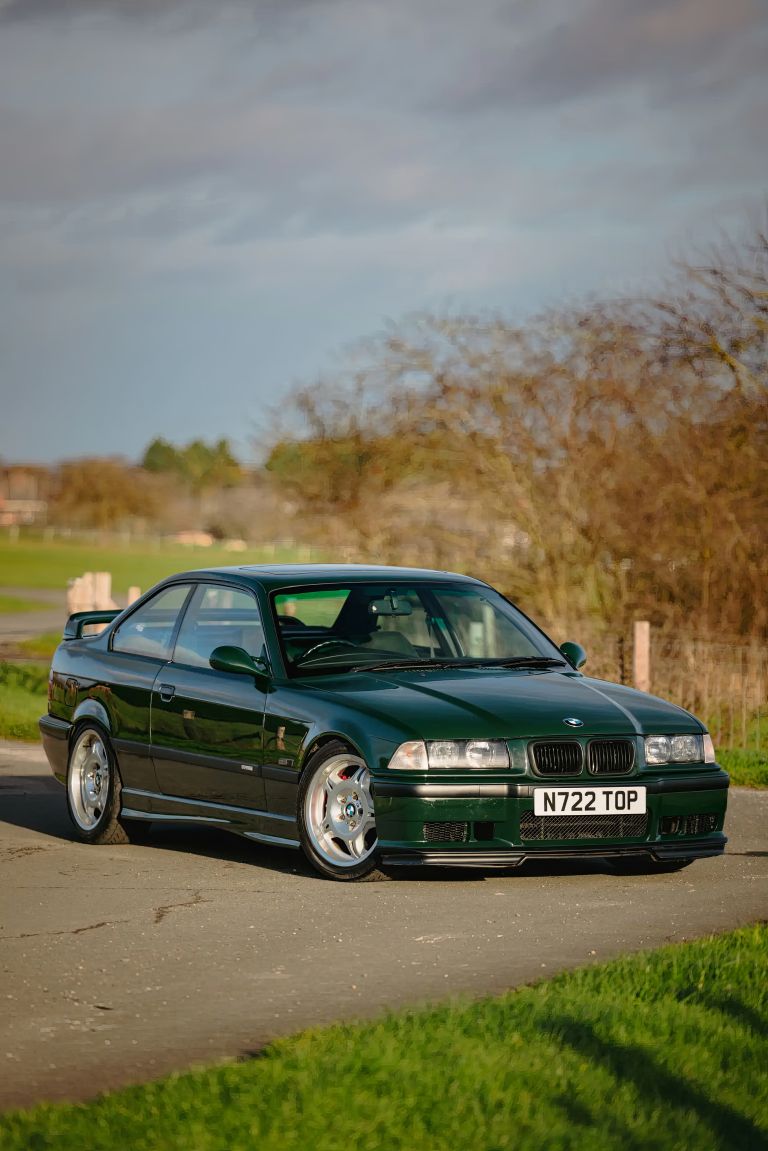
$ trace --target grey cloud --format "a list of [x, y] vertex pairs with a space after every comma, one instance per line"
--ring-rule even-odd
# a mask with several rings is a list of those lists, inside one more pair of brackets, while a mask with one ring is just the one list
[[59, 222], [70, 228], [90, 213], [98, 236], [111, 223], [117, 233], [145, 230], [186, 221], [192, 227], [207, 214], [221, 213], [223, 234], [236, 224], [242, 237], [288, 226], [317, 231], [330, 226], [354, 231], [364, 227], [366, 221], [395, 222], [414, 218], [446, 195], [441, 147], [417, 125], [407, 126], [383, 113], [364, 117], [311, 103], [271, 103], [241, 94], [239, 98], [206, 105], [112, 112], [94, 117], [60, 111], [49, 114], [0, 107], [0, 133], [13, 162], [0, 167], [0, 200], [7, 204], [60, 206], [65, 215]]
[[[97, 275], [100, 256], [109, 267], [139, 264], [155, 247], [186, 268], [185, 242], [198, 262], [238, 259], [237, 247], [318, 237], [345, 238], [363, 252], [367, 235], [383, 247], [417, 227], [502, 235], [511, 228], [536, 230], [542, 241], [587, 226], [639, 226], [660, 232], [678, 209], [668, 201], [694, 192], [703, 205], [758, 183], [767, 119], [756, 113], [760, 95], [748, 69], [706, 113], [694, 99], [659, 118], [651, 97], [680, 74], [710, 85], [761, 45], [751, 0], [734, 0], [721, 11], [721, 0], [567, 0], [467, 7], [465, 0], [426, 0], [416, 8], [397, 0], [323, 0], [237, 5], [231, 11], [302, 13], [309, 18], [279, 45], [243, 35], [239, 15], [225, 35], [201, 33], [159, 44], [153, 28], [100, 26], [68, 36], [61, 70], [29, 92], [24, 60], [10, 78], [0, 67], [0, 124], [4, 161], [0, 166], [0, 202], [40, 212], [29, 224], [29, 285], [44, 282], [47, 251], [55, 278], [82, 255], [84, 280]], [[4, 15], [43, 21], [46, 12], [204, 11], [203, 5], [125, 0], [10, 0]], [[41, 45], [40, 60], [56, 51], [58, 29], [37, 25], [9, 30], [5, 40]], [[439, 105], [428, 108], [424, 94], [442, 92]], [[635, 101], [634, 86], [645, 83], [645, 99]], [[17, 56], [6, 43], [5, 62]], [[501, 114], [486, 124], [487, 109]], [[224, 12], [226, 1], [207, 11]]]
[[154, 21], [175, 18], [184, 23], [213, 22], [233, 13], [250, 15], [254, 18], [276, 15], [282, 9], [295, 9], [314, 0], [285, 0], [284, 5], [278, 0], [208, 0], [0, 0], [0, 21], [8, 23], [51, 21], [65, 21], [80, 17], [137, 21]]
[[[441, 93], [440, 99], [449, 110], [471, 114], [477, 111], [564, 103], [635, 83], [647, 84], [653, 99], [673, 98], [692, 83], [700, 89], [707, 83], [737, 82], [768, 67], [768, 10], [760, 0], [605, 0], [575, 0], [567, 7], [551, 3], [542, 5], [541, 12], [561, 12], [560, 18], [550, 20], [550, 26], [521, 45], [511, 45], [509, 35], [488, 40], [487, 53], [467, 61], [465, 72], [450, 89]], [[509, 26], [513, 26], [514, 14], [510, 12]]]

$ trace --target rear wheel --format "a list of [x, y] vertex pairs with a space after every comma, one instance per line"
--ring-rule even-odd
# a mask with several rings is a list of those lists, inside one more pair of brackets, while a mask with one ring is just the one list
[[324, 876], [343, 881], [385, 878], [378, 869], [378, 844], [370, 772], [364, 760], [335, 740], [311, 757], [302, 776], [298, 798], [298, 825], [302, 849], [313, 866]]
[[100, 844], [119, 844], [129, 842], [130, 836], [119, 817], [121, 784], [113, 752], [102, 728], [89, 724], [77, 729], [70, 751], [67, 773], [67, 802], [69, 814], [78, 837], [84, 842]]

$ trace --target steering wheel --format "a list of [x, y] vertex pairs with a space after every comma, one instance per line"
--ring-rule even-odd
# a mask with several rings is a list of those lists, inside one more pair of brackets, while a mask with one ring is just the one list
[[302, 628], [306, 628], [307, 624], [302, 620], [295, 616], [282, 614], [278, 614], [277, 618], [281, 628], [288, 626], [293, 626]]
[[311, 655], [321, 649], [329, 646], [336, 647], [349, 647], [357, 650], [358, 645], [350, 641], [341, 639], [331, 639], [316, 644], [303, 653], [294, 660], [294, 666], [297, 666], [305, 661]]

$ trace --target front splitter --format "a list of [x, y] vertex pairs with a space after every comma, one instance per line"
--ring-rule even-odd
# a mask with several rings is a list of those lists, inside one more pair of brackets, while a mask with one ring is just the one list
[[383, 850], [381, 859], [384, 866], [450, 866], [464, 868], [516, 868], [524, 863], [539, 860], [570, 860], [575, 862], [582, 858], [649, 857], [661, 862], [712, 857], [722, 855], [728, 838], [720, 834], [688, 844], [676, 843], [664, 844], [597, 846], [533, 850], [521, 849], [481, 851], [416, 849], [390, 852]]

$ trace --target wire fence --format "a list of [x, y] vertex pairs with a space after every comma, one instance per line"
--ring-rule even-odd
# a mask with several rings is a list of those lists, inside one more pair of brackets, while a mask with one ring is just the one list
[[[768, 648], [758, 643], [729, 643], [692, 636], [669, 635], [651, 628], [650, 659], [650, 691], [694, 713], [706, 723], [717, 746], [768, 752]], [[583, 635], [589, 658], [585, 671], [592, 676], [631, 685], [633, 681], [633, 635], [598, 633], [589, 637], [589, 629], [569, 629], [575, 635]]]

